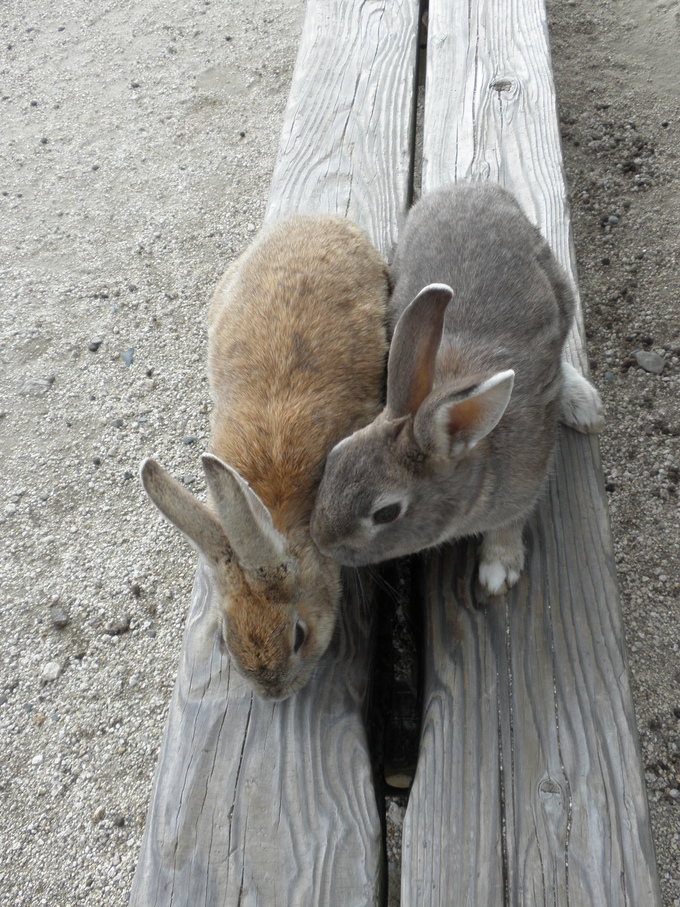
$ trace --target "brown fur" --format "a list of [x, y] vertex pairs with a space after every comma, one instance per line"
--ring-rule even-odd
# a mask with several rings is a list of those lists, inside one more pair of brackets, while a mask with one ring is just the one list
[[275, 527], [288, 538], [304, 538], [327, 454], [335, 443], [378, 415], [380, 402], [375, 390], [381, 385], [386, 345], [382, 312], [374, 300], [387, 300], [387, 269], [377, 251], [367, 249], [367, 238], [357, 226], [342, 218], [301, 216], [273, 224], [223, 277], [213, 296], [209, 317], [209, 378], [214, 402], [210, 450], [238, 471], [250, 484], [270, 510]]
[[203, 456], [210, 509], [196, 499], [151, 459], [142, 464], [143, 485], [162, 512], [193, 541], [209, 562], [217, 585], [213, 613], [234, 664], [264, 698], [285, 698], [305, 685], [331, 641], [341, 592], [340, 565], [320, 552], [310, 537], [310, 517], [327, 454], [336, 443], [377, 416], [382, 401], [387, 348], [386, 311], [389, 289], [387, 266], [362, 230], [347, 220], [326, 216], [298, 216], [270, 224], [225, 274], [214, 293], [209, 314], [208, 374], [213, 402], [210, 453]]

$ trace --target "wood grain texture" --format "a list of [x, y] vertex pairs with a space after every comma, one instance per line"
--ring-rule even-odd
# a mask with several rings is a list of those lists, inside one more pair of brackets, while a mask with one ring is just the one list
[[[402, 905], [609, 905], [657, 905], [661, 904], [627, 666], [610, 531], [597, 442], [564, 428], [550, 485], [525, 532], [529, 559], [525, 573], [504, 602], [484, 604], [475, 597], [476, 550], [473, 544], [454, 545], [429, 559], [425, 587], [427, 614], [424, 726], [417, 772], [406, 816], [403, 841]], [[490, 179], [512, 189], [577, 284], [543, 0], [469, 0], [468, 4], [430, 0], [423, 154], [423, 192], [460, 179]], [[567, 355], [582, 370], [587, 364], [580, 307]]]
[[396, 240], [398, 224], [404, 216], [412, 172], [413, 133], [419, 3], [412, 0], [314, 0], [308, 4], [302, 39], [284, 122], [280, 154], [273, 175], [267, 218], [305, 209], [345, 214], [363, 226], [383, 254], [388, 254]]
[[[298, 696], [278, 704], [256, 699], [215, 646], [207, 617], [213, 592], [211, 572], [200, 562], [180, 659], [180, 665], [154, 782], [152, 797], [130, 902], [141, 905], [326, 907], [337, 904], [363, 906], [381, 903], [384, 892], [382, 832], [365, 729], [372, 660], [371, 589], [349, 582], [336, 637], [313, 679]], [[414, 114], [414, 81], [418, 8], [414, 0], [309, 0], [266, 219], [301, 210], [348, 214], [360, 222], [383, 253], [388, 250], [407, 207]]]

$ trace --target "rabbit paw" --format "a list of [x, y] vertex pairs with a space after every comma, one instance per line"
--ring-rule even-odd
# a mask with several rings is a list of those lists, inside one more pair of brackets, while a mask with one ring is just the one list
[[522, 540], [523, 523], [505, 529], [495, 530], [486, 533], [482, 543], [479, 570], [479, 581], [485, 593], [494, 596], [502, 595], [517, 582], [524, 565], [524, 548]]
[[561, 420], [568, 426], [583, 433], [595, 433], [601, 430], [604, 424], [604, 407], [599, 394], [595, 387], [570, 364], [563, 362], [562, 366], [564, 382], [563, 386]]

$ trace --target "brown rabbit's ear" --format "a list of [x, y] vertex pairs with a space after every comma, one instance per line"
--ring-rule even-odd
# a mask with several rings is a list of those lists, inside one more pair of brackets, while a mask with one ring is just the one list
[[190, 493], [152, 458], [146, 458], [142, 464], [140, 472], [143, 485], [150, 498], [167, 519], [180, 529], [207, 559], [214, 564], [232, 559], [232, 552], [227, 538], [219, 522], [209, 509]]
[[422, 442], [432, 441], [440, 454], [456, 458], [466, 453], [494, 429], [505, 412], [513, 389], [515, 372], [507, 369], [470, 385], [463, 390], [459, 388], [438, 399], [426, 402], [419, 413], [414, 426], [415, 436]]
[[218, 518], [229, 540], [239, 565], [245, 569], [270, 571], [276, 569], [289, 560], [288, 548], [285, 537], [275, 529], [270, 512], [259, 497], [237, 471], [212, 454], [203, 454], [202, 460], [207, 482], [217, 513]]
[[436, 356], [441, 342], [445, 310], [453, 297], [453, 290], [445, 284], [429, 284], [415, 297], [401, 315], [395, 329], [388, 358], [387, 397], [387, 411], [390, 418], [397, 419], [410, 414], [414, 416], [423, 401], [431, 391], [434, 377]]

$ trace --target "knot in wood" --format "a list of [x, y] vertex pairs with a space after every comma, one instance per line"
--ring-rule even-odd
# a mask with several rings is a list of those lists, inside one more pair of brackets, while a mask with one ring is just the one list
[[550, 801], [555, 804], [559, 801], [562, 802], [562, 790], [560, 784], [550, 778], [542, 780], [539, 786], [539, 795], [542, 800], [546, 801]]
[[513, 89], [514, 83], [512, 79], [500, 77], [493, 80], [490, 87], [494, 90], [498, 92], [509, 91]]

